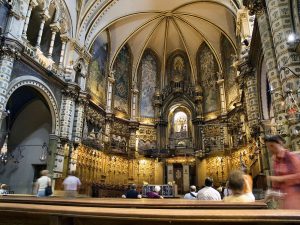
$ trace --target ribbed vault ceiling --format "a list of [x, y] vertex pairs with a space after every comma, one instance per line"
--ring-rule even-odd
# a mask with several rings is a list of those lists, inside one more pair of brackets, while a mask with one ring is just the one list
[[[191, 1], [185, 0], [120, 0], [116, 1], [105, 1], [101, 4], [96, 1], [87, 3], [82, 18], [80, 30], [85, 29], [86, 33], [84, 41], [85, 46], [90, 47], [97, 35], [104, 30], [108, 29], [110, 33], [110, 66], [111, 68], [118, 53], [125, 44], [128, 43], [133, 55], [133, 67], [136, 71], [144, 51], [148, 48], [152, 49], [157, 55], [162, 65], [161, 69], [165, 68], [166, 58], [173, 52], [177, 50], [181, 50], [187, 53], [192, 71], [192, 76], [196, 75], [196, 55], [200, 46], [204, 41], [209, 46], [215, 55], [221, 69], [222, 69], [221, 58], [220, 40], [222, 33], [231, 43], [236, 50], [235, 21], [237, 6], [230, 0]], [[79, 31], [79, 39], [82, 38]], [[97, 4], [98, 11], [95, 10]]]

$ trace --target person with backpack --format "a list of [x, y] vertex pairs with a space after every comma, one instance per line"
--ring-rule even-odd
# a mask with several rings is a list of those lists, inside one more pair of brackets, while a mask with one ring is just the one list
[[265, 139], [265, 143], [267, 148], [272, 155], [273, 159], [273, 175], [266, 178], [272, 182], [272, 188], [276, 191], [280, 191], [282, 200], [282, 204], [281, 208], [286, 209], [300, 209], [300, 157], [286, 149], [284, 145], [285, 141], [280, 135], [276, 135], [274, 136], [267, 136]]
[[49, 173], [49, 171], [47, 170], [42, 170], [41, 173], [41, 177], [37, 180], [36, 185], [37, 183], [37, 188], [38, 192], [37, 193], [37, 197], [46, 197], [51, 195], [52, 193], [48, 191], [49, 187], [51, 191], [51, 180], [48, 175]]
[[196, 186], [192, 185], [191, 187], [190, 185], [190, 192], [185, 194], [184, 199], [197, 200], [197, 197]]

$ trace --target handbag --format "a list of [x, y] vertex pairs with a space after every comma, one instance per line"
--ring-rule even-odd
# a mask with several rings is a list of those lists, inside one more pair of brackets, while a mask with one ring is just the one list
[[52, 195], [53, 191], [52, 193], [52, 186], [48, 185], [45, 189], [45, 196], [49, 196]]

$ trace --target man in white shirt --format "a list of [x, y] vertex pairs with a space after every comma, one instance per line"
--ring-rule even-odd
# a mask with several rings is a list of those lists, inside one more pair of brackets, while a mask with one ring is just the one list
[[213, 184], [213, 180], [209, 177], [205, 179], [205, 187], [200, 190], [199, 191], [197, 196], [198, 200], [221, 200], [221, 196], [219, 192], [213, 188], [212, 189]]
[[196, 186], [192, 185], [191, 187], [190, 185], [190, 192], [185, 194], [184, 199], [187, 199], [196, 200], [197, 198]]
[[68, 197], [76, 197], [77, 195], [77, 191], [81, 184], [80, 179], [75, 176], [75, 172], [71, 170], [68, 176], [63, 182], [65, 192], [65, 196]]

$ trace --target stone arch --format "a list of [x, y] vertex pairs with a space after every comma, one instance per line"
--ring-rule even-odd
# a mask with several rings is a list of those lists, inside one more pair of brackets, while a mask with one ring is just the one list
[[56, 100], [53, 93], [52, 92], [47, 86], [44, 82], [37, 78], [32, 76], [23, 76], [15, 79], [11, 82], [8, 88], [7, 96], [6, 101], [4, 104], [5, 106], [12, 95], [14, 91], [23, 86], [29, 86], [35, 88], [45, 99], [50, 109], [52, 120], [52, 126], [51, 133], [56, 135], [59, 136], [60, 119], [59, 118], [59, 111]]

